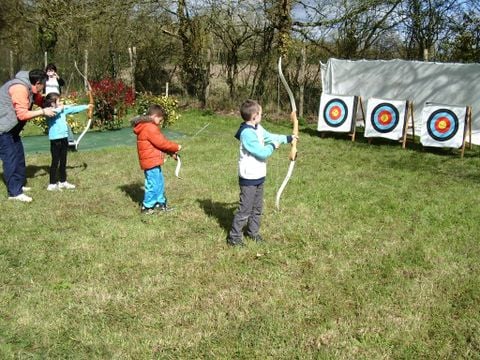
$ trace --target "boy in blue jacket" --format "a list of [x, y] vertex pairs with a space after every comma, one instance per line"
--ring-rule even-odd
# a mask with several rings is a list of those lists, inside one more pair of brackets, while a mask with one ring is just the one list
[[235, 136], [240, 142], [240, 152], [238, 172], [240, 189], [240, 199], [238, 209], [234, 216], [233, 222], [227, 238], [227, 244], [234, 246], [243, 246], [243, 229], [247, 224], [246, 235], [257, 243], [264, 241], [259, 233], [263, 208], [263, 197], [264, 183], [266, 176], [266, 159], [273, 154], [274, 150], [278, 148], [280, 144], [291, 143], [295, 136], [291, 135], [287, 136], [270, 133], [260, 125], [262, 117], [262, 109], [258, 102], [251, 100], [247, 100], [240, 106], [240, 113], [243, 121]]
[[[50, 170], [49, 183], [47, 187], [47, 191], [53, 191], [65, 189], [75, 189], [75, 185], [67, 182], [66, 168], [68, 145], [68, 125], [66, 115], [81, 112], [93, 107], [93, 104], [85, 105], [76, 105], [65, 107], [60, 101], [60, 94], [51, 92], [44, 98], [44, 107], [54, 107], [56, 114], [52, 117], [47, 117], [48, 125], [48, 134], [50, 142], [50, 148], [52, 159]], [[57, 184], [57, 169], [59, 173], [59, 181]]]

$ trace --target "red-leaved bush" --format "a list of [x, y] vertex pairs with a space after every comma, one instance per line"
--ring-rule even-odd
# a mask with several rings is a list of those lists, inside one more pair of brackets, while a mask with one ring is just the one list
[[127, 86], [123, 81], [109, 78], [105, 78], [97, 82], [92, 81], [91, 85], [95, 101], [95, 113], [97, 120], [96, 125], [102, 128], [109, 129], [114, 129], [119, 128], [128, 108], [134, 105], [135, 101], [135, 95], [131, 87]]

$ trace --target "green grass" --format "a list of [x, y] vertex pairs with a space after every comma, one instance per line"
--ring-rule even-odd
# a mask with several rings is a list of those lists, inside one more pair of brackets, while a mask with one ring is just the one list
[[[403, 151], [398, 143], [377, 141], [371, 146], [361, 139], [354, 143], [342, 136], [318, 137], [312, 126], [302, 128], [297, 164], [282, 198], [280, 213], [274, 209], [275, 194], [288, 169], [288, 146], [284, 146], [269, 160], [262, 233], [267, 242], [264, 246], [248, 242], [246, 249], [227, 248], [225, 238], [238, 202], [237, 167], [238, 142], [233, 136], [240, 121], [233, 117], [204, 116], [199, 112], [187, 112], [172, 129], [188, 135], [179, 141], [184, 146], [182, 180], [173, 177], [175, 163], [168, 160], [164, 167], [168, 200], [177, 211], [157, 216], [140, 216], [143, 178], [133, 146], [69, 153], [68, 179], [79, 186], [74, 192], [47, 193], [49, 154], [27, 155], [28, 181], [35, 202], [28, 204], [7, 201], [5, 186], [0, 184], [0, 358], [145, 359], [209, 358], [332, 359], [399, 359], [480, 358], [480, 148], [467, 151], [463, 160], [455, 150], [425, 151], [413, 147]], [[265, 124], [270, 131], [290, 134], [290, 125]], [[208, 122], [209, 126], [197, 136], [191, 137]]]

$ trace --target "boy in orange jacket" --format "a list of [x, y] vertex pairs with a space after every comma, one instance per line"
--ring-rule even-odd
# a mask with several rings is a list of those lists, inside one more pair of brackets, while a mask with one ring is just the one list
[[137, 148], [140, 164], [145, 176], [145, 191], [141, 209], [141, 213], [146, 214], [153, 214], [156, 209], [162, 211], [168, 211], [167, 202], [164, 191], [164, 179], [161, 167], [164, 162], [165, 154], [169, 154], [176, 159], [177, 152], [181, 150], [181, 145], [168, 140], [160, 131], [160, 127], [166, 114], [164, 109], [158, 105], [151, 105], [146, 115], [135, 117], [131, 122], [134, 128], [133, 131], [137, 137]]

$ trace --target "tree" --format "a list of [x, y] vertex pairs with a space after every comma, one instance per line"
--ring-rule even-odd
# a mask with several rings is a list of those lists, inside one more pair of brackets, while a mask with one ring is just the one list
[[404, 32], [406, 41], [406, 58], [419, 60], [428, 59], [430, 53], [435, 51], [435, 46], [444, 41], [450, 36], [454, 18], [463, 13], [462, 8], [467, 5], [468, 1], [448, 0], [406, 0], [403, 4], [403, 8], [400, 15], [404, 17], [404, 22], [405, 28]]
[[207, 89], [209, 85], [210, 77], [210, 72], [207, 54], [208, 42], [207, 22], [204, 16], [198, 14], [191, 16], [185, 0], [178, 0], [177, 3], [178, 35], [182, 43], [182, 60], [181, 64], [182, 74], [182, 80], [188, 94], [197, 98], [201, 103], [204, 108], [207, 103]]
[[226, 69], [226, 81], [229, 88], [229, 96], [234, 99], [237, 97], [237, 85], [239, 73], [240, 60], [241, 52], [247, 42], [260, 33], [256, 27], [259, 21], [255, 6], [256, 1], [246, 0], [225, 1], [213, 0], [208, 1], [211, 15], [209, 19], [211, 24], [210, 28], [214, 35], [222, 43], [221, 58], [225, 63]]

